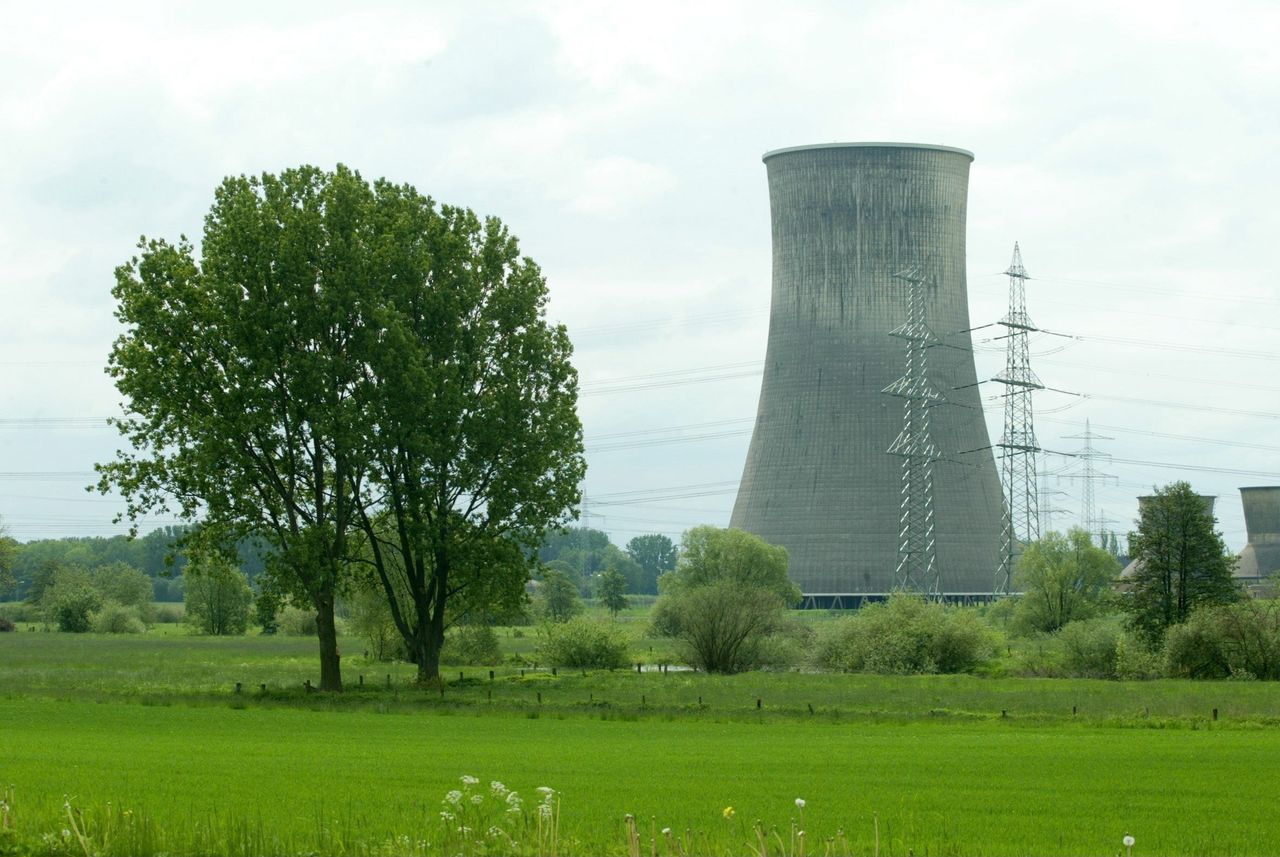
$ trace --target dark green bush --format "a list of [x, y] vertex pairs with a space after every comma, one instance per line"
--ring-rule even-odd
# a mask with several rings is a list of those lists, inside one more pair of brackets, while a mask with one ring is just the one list
[[836, 620], [820, 634], [814, 657], [815, 665], [831, 670], [893, 674], [942, 673], [968, 672], [994, 656], [1000, 637], [971, 609], [947, 607], [910, 594], [894, 593], [887, 602], [863, 607], [851, 616]]
[[565, 622], [545, 624], [539, 631], [537, 649], [539, 660], [554, 666], [608, 669], [628, 666], [630, 662], [629, 643], [623, 631], [616, 623], [576, 617]]
[[1167, 669], [1170, 676], [1196, 678], [1254, 678], [1268, 680], [1280, 680], [1280, 600], [1247, 599], [1233, 604], [1203, 607], [1193, 612], [1187, 622], [1168, 628], [1164, 643], [1164, 655]]
[[134, 634], [143, 633], [146, 629], [136, 607], [123, 605], [109, 600], [93, 617], [93, 630], [98, 633], [123, 634]]
[[441, 652], [441, 661], [446, 664], [477, 666], [488, 666], [501, 664], [503, 660], [498, 637], [492, 628], [486, 625], [461, 625], [448, 634]]

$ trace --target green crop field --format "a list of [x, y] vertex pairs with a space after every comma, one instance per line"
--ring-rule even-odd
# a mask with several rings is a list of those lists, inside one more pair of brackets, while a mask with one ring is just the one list
[[[347, 683], [365, 673], [366, 685], [338, 698], [303, 692], [301, 683], [314, 675], [314, 641], [296, 638], [109, 637], [22, 633], [0, 636], [0, 789], [13, 784], [8, 833], [0, 834], [0, 852], [86, 854], [309, 854], [502, 853], [515, 851], [551, 853], [547, 827], [538, 838], [537, 786], [559, 790], [559, 854], [628, 853], [625, 813], [637, 818], [641, 854], [658, 853], [749, 854], [759, 847], [754, 822], [779, 834], [765, 841], [771, 854], [874, 853], [878, 825], [880, 854], [1116, 854], [1126, 832], [1138, 838], [1134, 854], [1270, 854], [1280, 851], [1280, 824], [1269, 798], [1271, 779], [1280, 766], [1280, 696], [1267, 684], [765, 674], [719, 677], [688, 673], [550, 673], [464, 668], [441, 693], [409, 688], [410, 669], [346, 659]], [[480, 778], [467, 795], [485, 795], [469, 813], [441, 802], [464, 774]], [[490, 780], [500, 780], [523, 797], [518, 815], [488, 793]]]

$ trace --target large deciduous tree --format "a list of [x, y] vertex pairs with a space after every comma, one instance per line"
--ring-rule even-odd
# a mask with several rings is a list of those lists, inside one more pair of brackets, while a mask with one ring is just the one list
[[1041, 539], [1026, 546], [1015, 570], [1015, 588], [1021, 592], [1015, 611], [1015, 622], [1025, 630], [1052, 633], [1073, 620], [1089, 618], [1097, 613], [1121, 570], [1118, 560], [1107, 550], [1093, 545], [1090, 534], [1076, 527], [1065, 536], [1055, 532], [1048, 533]]
[[1187, 482], [1180, 481], [1155, 490], [1154, 495], [1141, 506], [1137, 530], [1129, 535], [1131, 554], [1136, 562], [1126, 603], [1134, 627], [1151, 641], [1158, 641], [1170, 626], [1185, 622], [1195, 608], [1206, 605], [1231, 603], [1239, 598], [1240, 592], [1232, 577], [1236, 559], [1228, 551], [1203, 498], [1196, 494]]
[[341, 690], [334, 609], [355, 512], [350, 489], [363, 465], [364, 422], [353, 393], [366, 368], [359, 356], [370, 334], [365, 315], [376, 300], [370, 260], [379, 243], [371, 188], [355, 173], [342, 167], [331, 173], [307, 166], [257, 178], [233, 177], [222, 182], [206, 220], [200, 257], [185, 237], [176, 242], [141, 239], [139, 254], [116, 270], [116, 316], [126, 329], [113, 346], [108, 370], [124, 398], [125, 416], [115, 422], [131, 448], [98, 469], [103, 492], [114, 486], [127, 498], [130, 518], [166, 508], [202, 525], [193, 537], [229, 550], [237, 538], [255, 535], [271, 548], [271, 583], [309, 603], [317, 613], [322, 689]]
[[576, 412], [577, 375], [570, 361], [571, 347], [565, 328], [546, 321], [547, 286], [538, 266], [520, 253], [517, 241], [496, 218], [481, 220], [469, 210], [437, 205], [410, 187], [381, 182], [375, 188], [379, 230], [371, 258], [371, 274], [384, 290], [375, 314], [378, 340], [362, 364], [361, 406], [368, 421], [368, 476], [351, 471], [367, 561], [390, 604], [392, 615], [421, 681], [438, 680], [440, 651], [447, 626], [460, 618], [523, 600], [530, 559], [549, 526], [563, 524], [578, 499], [584, 468], [581, 425]]
[[638, 588], [637, 591], [656, 591], [657, 580], [661, 574], [673, 570], [676, 566], [679, 551], [670, 538], [661, 534], [646, 534], [634, 537], [626, 543], [626, 553], [644, 570], [646, 586]]

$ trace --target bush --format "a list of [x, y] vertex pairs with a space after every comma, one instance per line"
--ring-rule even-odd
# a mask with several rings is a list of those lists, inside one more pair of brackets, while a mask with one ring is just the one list
[[540, 630], [537, 651], [540, 659], [554, 666], [609, 669], [629, 666], [630, 660], [628, 640], [620, 627], [615, 623], [576, 617], [565, 622], [544, 625]]
[[278, 632], [287, 636], [307, 636], [314, 637], [318, 635], [316, 613], [312, 610], [305, 610], [288, 604], [276, 615], [276, 623]]
[[60, 631], [76, 633], [88, 632], [92, 626], [91, 614], [102, 607], [102, 599], [97, 589], [92, 585], [88, 573], [81, 569], [72, 567], [65, 567], [55, 570], [51, 584], [43, 593], [40, 602], [49, 620], [57, 625]]
[[180, 607], [173, 605], [165, 605], [157, 608], [155, 614], [155, 622], [162, 624], [177, 624], [183, 622], [183, 612]]
[[139, 615], [136, 607], [123, 605], [115, 602], [108, 601], [103, 606], [93, 617], [93, 630], [98, 633], [119, 634], [136, 634], [145, 632], [145, 626]]
[[11, 632], [15, 631], [15, 626], [13, 622], [6, 618], [0, 616], [0, 632]]
[[394, 621], [389, 603], [381, 589], [370, 588], [357, 591], [350, 596], [347, 632], [358, 637], [366, 644], [370, 658], [380, 662], [399, 660], [407, 660], [408, 654], [403, 639]]
[[1251, 677], [1267, 680], [1280, 680], [1280, 600], [1246, 600], [1227, 605], [1203, 607], [1193, 612], [1187, 622], [1170, 627], [1165, 637], [1164, 656], [1167, 669], [1171, 676], [1195, 678], [1230, 678]]
[[1063, 664], [1065, 672], [1070, 676], [1095, 678], [1112, 678], [1116, 676], [1118, 647], [1122, 636], [1122, 629], [1118, 616], [1072, 621], [1063, 626], [1057, 635], [1063, 647]]
[[833, 670], [890, 674], [946, 673], [966, 672], [994, 657], [999, 638], [972, 609], [947, 607], [910, 594], [894, 593], [887, 602], [866, 606], [851, 616], [834, 621], [821, 634], [813, 656], [817, 666]]
[[503, 659], [498, 638], [493, 629], [486, 625], [463, 625], [456, 628], [448, 634], [441, 652], [441, 661], [446, 664], [477, 666], [484, 665], [488, 666], [502, 663]]

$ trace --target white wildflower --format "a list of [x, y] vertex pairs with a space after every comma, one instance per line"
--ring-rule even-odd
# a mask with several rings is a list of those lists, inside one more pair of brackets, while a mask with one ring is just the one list
[[506, 803], [509, 805], [517, 806], [522, 802], [517, 792], [512, 791], [506, 794]]
[[480, 806], [484, 801], [483, 795], [477, 794], [471, 796], [470, 801], [474, 805]]
[[462, 801], [463, 794], [460, 790], [452, 790], [447, 793], [443, 802], [456, 806]]
[[464, 775], [460, 777], [460, 781], [466, 786], [473, 786], [478, 784], [479, 782], [478, 778], [468, 775]]
[[1125, 835], [1122, 840], [1123, 844], [1126, 848], [1132, 848], [1136, 841], [1134, 837], [1130, 835]]
[[671, 827], [664, 827], [661, 832], [663, 836], [671, 836]]
[[549, 797], [555, 793], [555, 790], [549, 787], [539, 787], [535, 790], [546, 797]]
[[487, 833], [490, 838], [496, 838], [502, 835], [503, 831], [499, 827], [495, 826], [491, 826], [488, 830]]
[[454, 819], [454, 815], [447, 811], [441, 811], [440, 816], [444, 821], [449, 822]]
[[72, 832], [68, 829], [64, 828], [61, 832], [62, 838], [66, 839], [70, 838]]
[[496, 796], [502, 797], [508, 793], [507, 787], [502, 783], [498, 781], [491, 781], [490, 786], [491, 792]]
[[549, 804], [544, 803], [539, 806], [539, 814], [542, 819], [550, 819], [553, 813], [552, 808]]
[[802, 809], [806, 806], [806, 801], [802, 798], [795, 798], [795, 804], [797, 808]]

